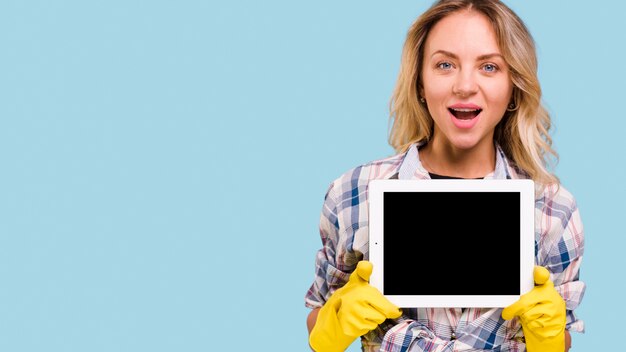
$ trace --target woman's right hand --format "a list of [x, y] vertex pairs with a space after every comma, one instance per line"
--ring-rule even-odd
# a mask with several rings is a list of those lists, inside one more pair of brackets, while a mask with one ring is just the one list
[[387, 319], [394, 319], [400, 317], [402, 313], [400, 309], [383, 296], [381, 292], [369, 284], [369, 280], [373, 267], [369, 261], [360, 261], [345, 286], [334, 292], [330, 298], [318, 312], [317, 319], [309, 337], [309, 342], [314, 351], [323, 352], [344, 351], [357, 337], [361, 336], [374, 329]]

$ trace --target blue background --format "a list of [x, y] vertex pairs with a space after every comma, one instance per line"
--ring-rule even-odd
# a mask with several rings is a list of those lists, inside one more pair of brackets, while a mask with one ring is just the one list
[[[307, 351], [304, 295], [313, 278], [315, 251], [321, 246], [316, 225], [328, 183], [352, 166], [394, 153], [387, 143], [388, 104], [397, 74], [402, 43], [411, 22], [431, 1], [328, 1], [306, 2], [282, 1], [37, 1], [1, 1], [0, 15], [0, 351], [213, 351], [220, 350]], [[625, 254], [624, 119], [624, 5], [617, 1], [593, 2], [508, 0], [508, 4], [525, 20], [537, 42], [545, 102], [554, 119], [554, 143], [561, 156], [556, 172], [578, 200], [586, 232], [586, 251], [581, 276], [589, 287], [577, 315], [586, 321], [587, 333], [574, 335], [575, 351], [609, 350], [622, 335]]]

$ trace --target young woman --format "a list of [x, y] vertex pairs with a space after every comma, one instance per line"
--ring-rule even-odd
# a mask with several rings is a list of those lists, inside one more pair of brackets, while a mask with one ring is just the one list
[[[399, 77], [392, 99], [390, 144], [397, 150], [397, 155], [356, 167], [333, 182], [326, 195], [320, 222], [320, 231], [323, 247], [317, 252], [315, 280], [305, 296], [306, 305], [313, 309], [307, 319], [310, 346], [317, 351], [343, 351], [360, 335], [364, 351], [504, 351], [559, 352], [569, 350], [569, 331], [583, 332], [584, 326], [574, 313], [582, 298], [586, 286], [578, 279], [583, 250], [583, 229], [575, 200], [547, 168], [549, 158], [557, 156], [551, 145], [549, 116], [541, 103], [541, 91], [537, 76], [537, 61], [533, 39], [521, 19], [499, 0], [440, 0], [420, 16], [409, 30], [403, 52]], [[368, 260], [367, 186], [371, 179], [411, 179], [454, 178], [510, 179], [531, 177], [536, 183], [536, 249], [535, 288], [514, 304], [504, 309], [466, 308], [398, 309], [368, 283], [371, 266]], [[436, 281], [422, 279], [424, 285], [437, 285]]]

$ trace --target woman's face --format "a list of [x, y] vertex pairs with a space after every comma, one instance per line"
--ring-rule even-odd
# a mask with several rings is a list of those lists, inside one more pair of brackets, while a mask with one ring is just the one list
[[420, 93], [426, 100], [427, 107], [434, 121], [434, 132], [431, 142], [458, 151], [475, 149], [492, 148], [494, 131], [504, 114], [511, 99], [513, 87], [508, 67], [499, 49], [493, 28], [486, 17], [480, 13], [464, 10], [449, 15], [441, 20], [431, 29], [425, 44], [422, 71], [422, 88]]

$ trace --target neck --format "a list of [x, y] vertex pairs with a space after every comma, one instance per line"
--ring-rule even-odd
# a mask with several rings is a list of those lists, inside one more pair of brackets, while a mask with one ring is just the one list
[[420, 160], [427, 171], [435, 174], [463, 178], [481, 178], [493, 171], [495, 168], [495, 145], [491, 143], [469, 149], [460, 149], [450, 145], [451, 144], [432, 143], [436, 141], [431, 141], [420, 149], [419, 154]]

